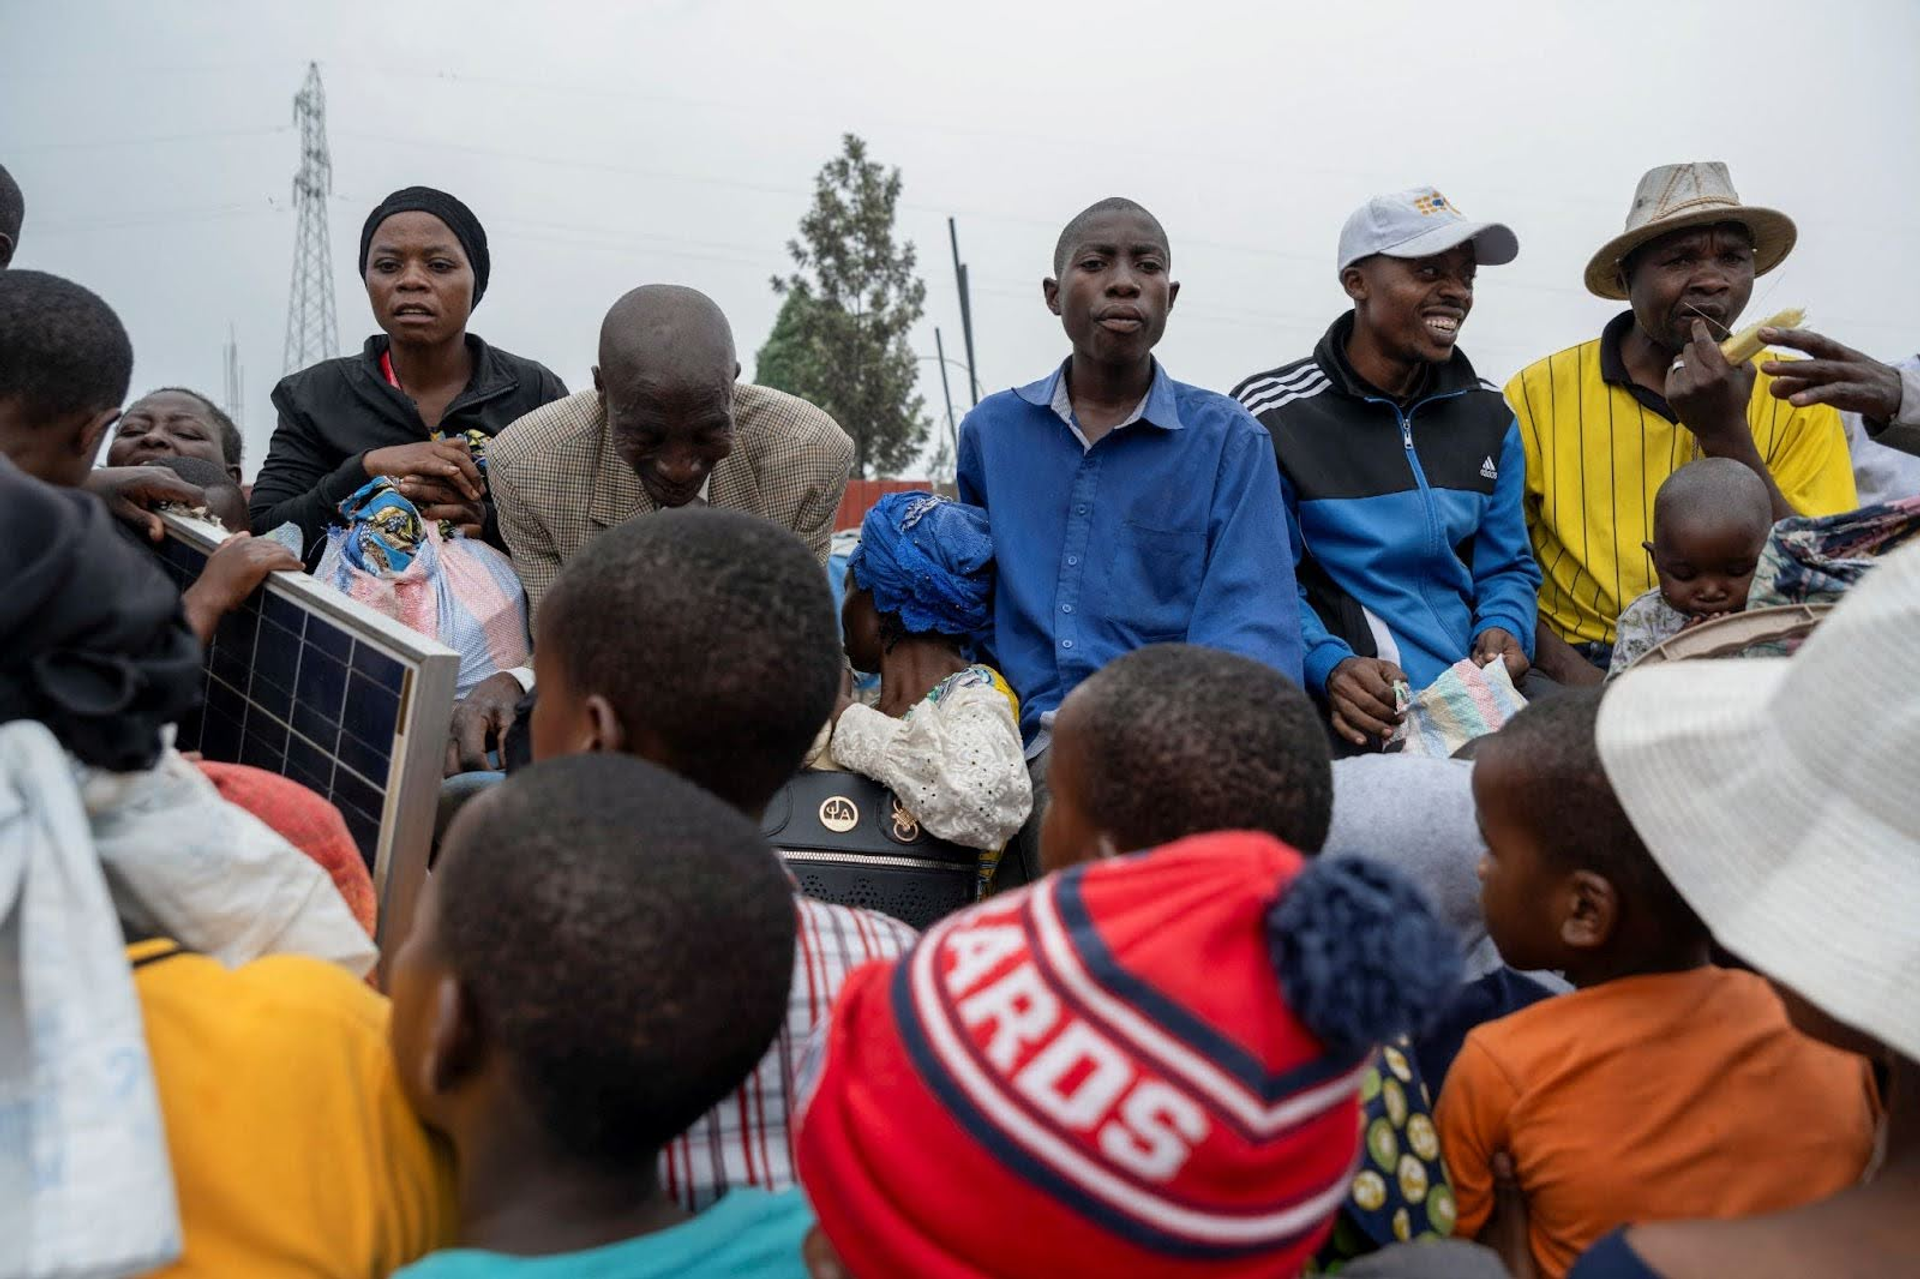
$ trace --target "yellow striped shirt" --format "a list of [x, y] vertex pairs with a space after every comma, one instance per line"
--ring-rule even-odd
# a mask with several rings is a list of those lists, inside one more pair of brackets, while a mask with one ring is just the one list
[[[1610, 323], [1599, 337], [1536, 362], [1510, 380], [1505, 394], [1515, 414], [1526, 453], [1526, 515], [1533, 548], [1543, 573], [1539, 615], [1567, 642], [1613, 641], [1617, 619], [1624, 606], [1656, 584], [1650, 557], [1642, 545], [1651, 538], [1653, 501], [1660, 486], [1679, 467], [1701, 455], [1692, 433], [1674, 420], [1662, 397], [1633, 385], [1620, 359], [1619, 342], [1632, 318], [1629, 312]], [[1769, 376], [1757, 372], [1747, 417], [1759, 452], [1787, 500], [1803, 515], [1826, 515], [1852, 510], [1857, 504], [1850, 458], [1839, 414], [1826, 405], [1796, 408], [1768, 393]]]

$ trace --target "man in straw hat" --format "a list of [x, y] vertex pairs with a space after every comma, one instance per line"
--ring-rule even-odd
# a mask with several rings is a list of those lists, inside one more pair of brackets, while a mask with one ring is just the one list
[[1658, 167], [1642, 177], [1622, 233], [1603, 245], [1586, 267], [1585, 286], [1598, 297], [1629, 301], [1631, 309], [1608, 323], [1599, 337], [1530, 365], [1506, 386], [1526, 451], [1528, 519], [1534, 550], [1543, 572], [1536, 663], [1548, 675], [1567, 683], [1596, 683], [1606, 667], [1620, 609], [1654, 584], [1647, 551], [1654, 493], [1675, 469], [1700, 456], [1728, 457], [1746, 464], [1766, 483], [1774, 518], [1850, 511], [1857, 502], [1845, 437], [1836, 411], [1824, 404], [1796, 405], [1768, 394], [1771, 378], [1752, 362], [1734, 367], [1719, 350], [1750, 300], [1754, 278], [1776, 268], [1793, 248], [1797, 229], [1785, 213], [1741, 203], [1722, 162], [1698, 162]]

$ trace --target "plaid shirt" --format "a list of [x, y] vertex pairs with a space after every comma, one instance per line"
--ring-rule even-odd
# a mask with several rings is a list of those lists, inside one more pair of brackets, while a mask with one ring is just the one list
[[[533, 615], [567, 559], [599, 531], [658, 508], [633, 471], [615, 452], [599, 392], [584, 391], [546, 405], [516, 420], [493, 441], [488, 451], [488, 486]], [[733, 401], [734, 449], [712, 469], [709, 501], [716, 508], [742, 511], [767, 518], [797, 533], [824, 565], [834, 520], [854, 459], [854, 444], [829, 415], [812, 404], [782, 392], [750, 384], [738, 384]]]
[[793, 1138], [789, 1125], [802, 1058], [815, 1027], [824, 1022], [847, 975], [867, 962], [895, 958], [911, 948], [917, 934], [905, 924], [875, 912], [796, 897], [799, 927], [787, 1018], [765, 1056], [742, 1085], [661, 1152], [660, 1176], [669, 1194], [691, 1213], [701, 1211], [734, 1186], [749, 1185], [772, 1191], [794, 1185]]

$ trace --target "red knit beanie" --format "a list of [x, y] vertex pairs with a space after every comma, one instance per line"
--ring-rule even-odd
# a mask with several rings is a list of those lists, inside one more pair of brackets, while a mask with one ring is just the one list
[[1347, 1190], [1358, 1148], [1358, 1085], [1372, 1041], [1400, 1029], [1458, 978], [1457, 949], [1413, 887], [1389, 868], [1352, 858], [1313, 864], [1265, 834], [1230, 833], [1194, 837], [1151, 853], [1079, 867], [941, 922], [902, 960], [865, 967], [846, 984], [836, 1006], [819, 1078], [801, 1118], [797, 1169], [827, 1237], [858, 1279], [1097, 1275], [1213, 1276], [1294, 1274], [1318, 1246]]

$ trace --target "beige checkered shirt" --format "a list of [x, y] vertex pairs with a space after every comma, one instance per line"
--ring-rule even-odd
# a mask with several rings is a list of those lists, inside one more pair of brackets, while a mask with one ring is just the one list
[[[599, 392], [590, 390], [550, 403], [516, 420], [494, 439], [487, 452], [489, 485], [501, 527], [534, 613], [567, 559], [601, 530], [658, 509], [631, 468], [614, 452]], [[825, 564], [834, 518], [850, 474], [855, 446], [829, 415], [814, 405], [780, 391], [743, 383], [734, 392], [734, 451], [713, 468], [709, 496], [711, 506], [759, 515], [794, 531]]]

